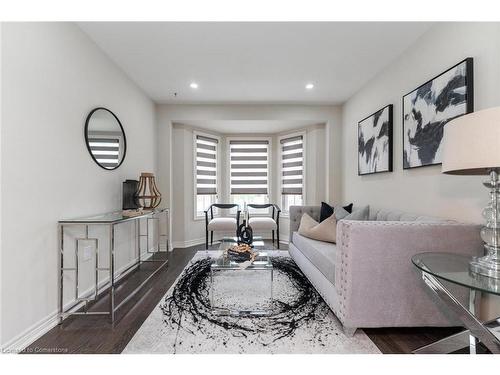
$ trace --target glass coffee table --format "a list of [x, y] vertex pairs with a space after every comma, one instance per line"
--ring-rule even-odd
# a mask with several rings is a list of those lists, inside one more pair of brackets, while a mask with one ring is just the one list
[[210, 302], [213, 313], [219, 315], [226, 315], [239, 316], [243, 315], [262, 316], [270, 315], [272, 312], [273, 298], [273, 266], [268, 253], [260, 251], [252, 263], [245, 268], [242, 268], [242, 264], [237, 263], [224, 254], [214, 259], [211, 265], [210, 294]]
[[[454, 352], [468, 345], [471, 354], [476, 354], [476, 344], [480, 341], [493, 353], [500, 353], [500, 318], [484, 322], [480, 321], [477, 317], [478, 299], [481, 293], [486, 294], [500, 296], [500, 279], [489, 278], [470, 272], [469, 265], [473, 257], [450, 253], [427, 252], [418, 254], [412, 257], [412, 262], [421, 272], [423, 281], [430, 289], [463, 324], [468, 329], [464, 331], [413, 351], [419, 354], [442, 353]], [[460, 302], [460, 296], [454, 295], [447, 283], [451, 283], [450, 286], [457, 285], [465, 288], [468, 292], [468, 303]]]

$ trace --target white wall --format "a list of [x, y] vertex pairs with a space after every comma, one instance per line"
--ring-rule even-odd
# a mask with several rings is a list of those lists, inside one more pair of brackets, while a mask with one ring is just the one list
[[[311, 174], [315, 174], [319, 171], [324, 174], [324, 183], [307, 186], [307, 195], [308, 203], [319, 203], [320, 199], [333, 200], [340, 196], [340, 151], [341, 129], [340, 108], [333, 106], [289, 105], [157, 105], [157, 117], [159, 129], [159, 166], [158, 175], [160, 190], [169, 200], [172, 211], [172, 218], [181, 218], [185, 229], [174, 227], [172, 231], [176, 245], [182, 244], [187, 245], [204, 239], [205, 221], [193, 221], [192, 176], [192, 133], [187, 134], [185, 129], [174, 130], [173, 123], [187, 123], [191, 121], [228, 120], [277, 120], [286, 121], [305, 120], [325, 124], [324, 129], [314, 128], [309, 131], [311, 145], [309, 148], [313, 157], [307, 159], [307, 163]], [[287, 238], [288, 223], [285, 218], [280, 224], [283, 229], [282, 240]], [[186, 183], [186, 191], [179, 191], [180, 180]], [[325, 140], [329, 140], [329, 147], [322, 146]], [[184, 207], [180, 206], [179, 202], [183, 202]]]
[[[402, 170], [402, 96], [416, 87], [467, 57], [474, 57], [474, 84], [475, 110], [500, 105], [500, 24], [476, 23], [448, 23], [439, 24], [432, 28], [401, 56], [345, 103], [343, 107], [342, 170], [342, 196], [344, 201], [351, 201], [357, 204], [370, 204], [374, 206], [457, 219], [469, 222], [482, 222], [481, 211], [488, 199], [488, 192], [481, 184], [483, 177], [466, 177], [442, 175], [440, 166], [432, 166], [409, 170]], [[388, 104], [394, 104], [394, 172], [358, 177], [357, 172], [357, 122], [363, 118]]]
[[[156, 136], [155, 107], [151, 100], [115, 66], [77, 26], [67, 23], [3, 23], [2, 28], [2, 133], [1, 144], [2, 212], [1, 221], [2, 335], [1, 340], [2, 346], [22, 342], [24, 334], [48, 324], [54, 316], [57, 306], [57, 220], [69, 218], [121, 209], [121, 182], [128, 178], [137, 178], [141, 171], [156, 171]], [[120, 118], [127, 136], [127, 155], [121, 167], [115, 171], [103, 170], [93, 162], [85, 146], [83, 131], [86, 115], [95, 106], [104, 106], [110, 109]], [[130, 261], [134, 255], [128, 227], [121, 227], [117, 233], [118, 267]], [[103, 233], [92, 229], [90, 234], [102, 237]], [[82, 280], [84, 289], [90, 280]], [[67, 280], [71, 282], [72, 275], [67, 275]], [[66, 293], [66, 302], [72, 298]]]

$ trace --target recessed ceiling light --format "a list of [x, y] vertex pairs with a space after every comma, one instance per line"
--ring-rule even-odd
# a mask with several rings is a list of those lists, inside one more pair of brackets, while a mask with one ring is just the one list
[[190, 86], [192, 89], [196, 89], [198, 88], [198, 84], [196, 82], [192, 82], [190, 85]]
[[313, 83], [310, 83], [306, 84], [305, 88], [308, 90], [310, 90], [314, 88], [314, 84]]

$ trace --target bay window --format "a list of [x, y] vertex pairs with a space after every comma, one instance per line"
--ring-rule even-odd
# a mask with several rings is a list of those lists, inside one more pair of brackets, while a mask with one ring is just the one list
[[247, 204], [263, 204], [269, 202], [269, 165], [270, 141], [267, 139], [233, 139], [229, 141], [230, 173], [230, 186], [231, 202], [239, 204], [242, 211]]
[[212, 204], [217, 202], [218, 188], [218, 167], [219, 163], [218, 152], [218, 146], [219, 142], [217, 138], [198, 134], [195, 134], [195, 216], [198, 218], [204, 217], [204, 211]]
[[281, 139], [280, 141], [281, 197], [281, 207], [283, 214], [288, 215], [290, 206], [295, 205], [303, 205], [304, 201], [304, 135], [291, 136]]

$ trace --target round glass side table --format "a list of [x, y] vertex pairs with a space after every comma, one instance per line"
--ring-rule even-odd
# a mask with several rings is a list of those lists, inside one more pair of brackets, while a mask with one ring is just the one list
[[[430, 353], [450, 353], [469, 345], [471, 355], [476, 353], [476, 346], [479, 340], [493, 353], [500, 353], [500, 317], [487, 322], [482, 322], [476, 317], [477, 311], [477, 300], [481, 293], [500, 295], [500, 280], [486, 277], [470, 272], [469, 267], [472, 257], [458, 254], [429, 252], [418, 254], [412, 257], [412, 263], [421, 271], [423, 280], [430, 289], [446, 306], [449, 310], [453, 312], [466, 328], [466, 330], [432, 344], [425, 346], [414, 351], [419, 354]], [[469, 293], [469, 302], [467, 307], [447, 288], [443, 285], [443, 281], [467, 288]]]

